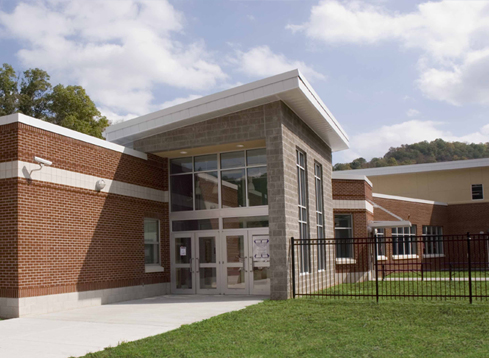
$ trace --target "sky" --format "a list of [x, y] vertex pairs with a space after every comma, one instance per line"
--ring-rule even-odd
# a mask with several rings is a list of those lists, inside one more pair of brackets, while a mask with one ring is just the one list
[[387, 0], [353, 1], [326, 0], [312, 1], [151, 0], [147, 1], [133, 0], [47, 0], [25, 1], [0, 0], [0, 63], [10, 63], [18, 72], [37, 67], [50, 73], [52, 84], [79, 85], [84, 87], [103, 115], [114, 121], [126, 120], [167, 107], [296, 68], [302, 72], [347, 133], [350, 140], [350, 149], [333, 154], [333, 162], [347, 162], [359, 157], [370, 158], [384, 154], [391, 147], [439, 138], [477, 143], [489, 141], [489, 1], [439, 1]]

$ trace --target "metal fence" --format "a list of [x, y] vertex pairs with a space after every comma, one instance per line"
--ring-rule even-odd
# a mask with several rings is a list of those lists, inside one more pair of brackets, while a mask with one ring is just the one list
[[437, 235], [415, 236], [406, 234], [389, 237], [316, 239], [303, 240], [291, 238], [291, 251], [293, 272], [292, 279], [293, 297], [338, 298], [343, 297], [381, 299], [446, 299], [467, 300], [471, 303], [475, 300], [486, 300], [489, 296], [489, 236], [480, 234], [474, 235]]

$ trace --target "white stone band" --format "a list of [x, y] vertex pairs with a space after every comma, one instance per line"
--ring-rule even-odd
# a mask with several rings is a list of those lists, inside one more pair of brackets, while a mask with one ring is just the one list
[[333, 208], [336, 209], [355, 209], [366, 210], [373, 214], [374, 209], [372, 204], [365, 200], [333, 200]]
[[39, 164], [31, 163], [20, 161], [12, 161], [8, 162], [0, 163], [0, 179], [13, 178], [17, 177], [56, 184], [68, 186], [95, 191], [97, 181], [101, 179], [105, 181], [105, 187], [100, 191], [102, 192], [121, 195], [160, 202], [168, 202], [168, 191], [164, 191], [114, 180], [88, 175], [66, 170], [45, 166], [40, 170], [35, 170], [40, 168]]

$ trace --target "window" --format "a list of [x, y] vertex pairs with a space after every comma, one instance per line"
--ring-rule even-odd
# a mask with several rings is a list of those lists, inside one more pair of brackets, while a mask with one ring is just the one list
[[424, 256], [428, 256], [432, 255], [434, 256], [443, 255], [444, 251], [443, 250], [443, 231], [442, 227], [432, 226], [423, 226], [424, 251], [423, 252]]
[[[315, 183], [316, 205], [316, 217], [317, 239], [325, 239], [324, 222], [324, 212], [323, 197], [322, 174], [322, 167], [319, 163], [315, 163]], [[326, 258], [325, 245], [321, 241], [318, 241], [318, 270], [325, 270], [325, 265]]]
[[483, 185], [481, 184], [472, 184], [472, 200], [482, 200], [483, 198]]
[[254, 216], [250, 217], [243, 217], [223, 218], [223, 229], [233, 229], [250, 228], [254, 228], [269, 227], [269, 221], [268, 216]]
[[403, 227], [393, 228], [392, 231], [393, 255], [398, 256], [413, 255], [417, 255], [416, 240], [416, 225], [412, 225], [412, 227]]
[[145, 256], [145, 265], [153, 265], [160, 264], [160, 239], [159, 220], [148, 218], [144, 218], [144, 234]]
[[335, 229], [336, 251], [336, 258], [345, 258], [354, 259], [353, 238], [352, 215], [348, 214], [336, 214], [335, 217]]
[[[307, 188], [306, 165], [306, 159], [305, 155], [302, 151], [296, 150], [296, 161], [298, 184], [298, 200], [299, 222], [299, 235], [301, 240], [309, 240], [308, 229], [307, 197]], [[310, 245], [300, 245], [301, 257], [301, 265], [300, 269], [301, 273], [309, 272], [310, 264]]]
[[377, 254], [379, 259], [382, 258], [382, 259], [386, 257], [386, 252], [385, 233], [385, 229], [383, 228], [378, 228], [377, 231]]
[[252, 149], [252, 150], [215, 154], [209, 154], [200, 156], [170, 159], [170, 168], [171, 212], [183, 211], [206, 210], [222, 208], [231, 208], [268, 205], [266, 149]]

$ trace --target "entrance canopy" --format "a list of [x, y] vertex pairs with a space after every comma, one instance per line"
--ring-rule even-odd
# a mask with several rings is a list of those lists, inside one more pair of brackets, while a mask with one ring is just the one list
[[288, 72], [244, 85], [168, 108], [107, 127], [105, 134], [108, 141], [131, 147], [134, 141], [211, 119], [217, 117], [281, 100], [290, 108], [330, 147], [333, 152], [349, 148], [349, 141], [345, 132], [302, 74], [297, 69]]

